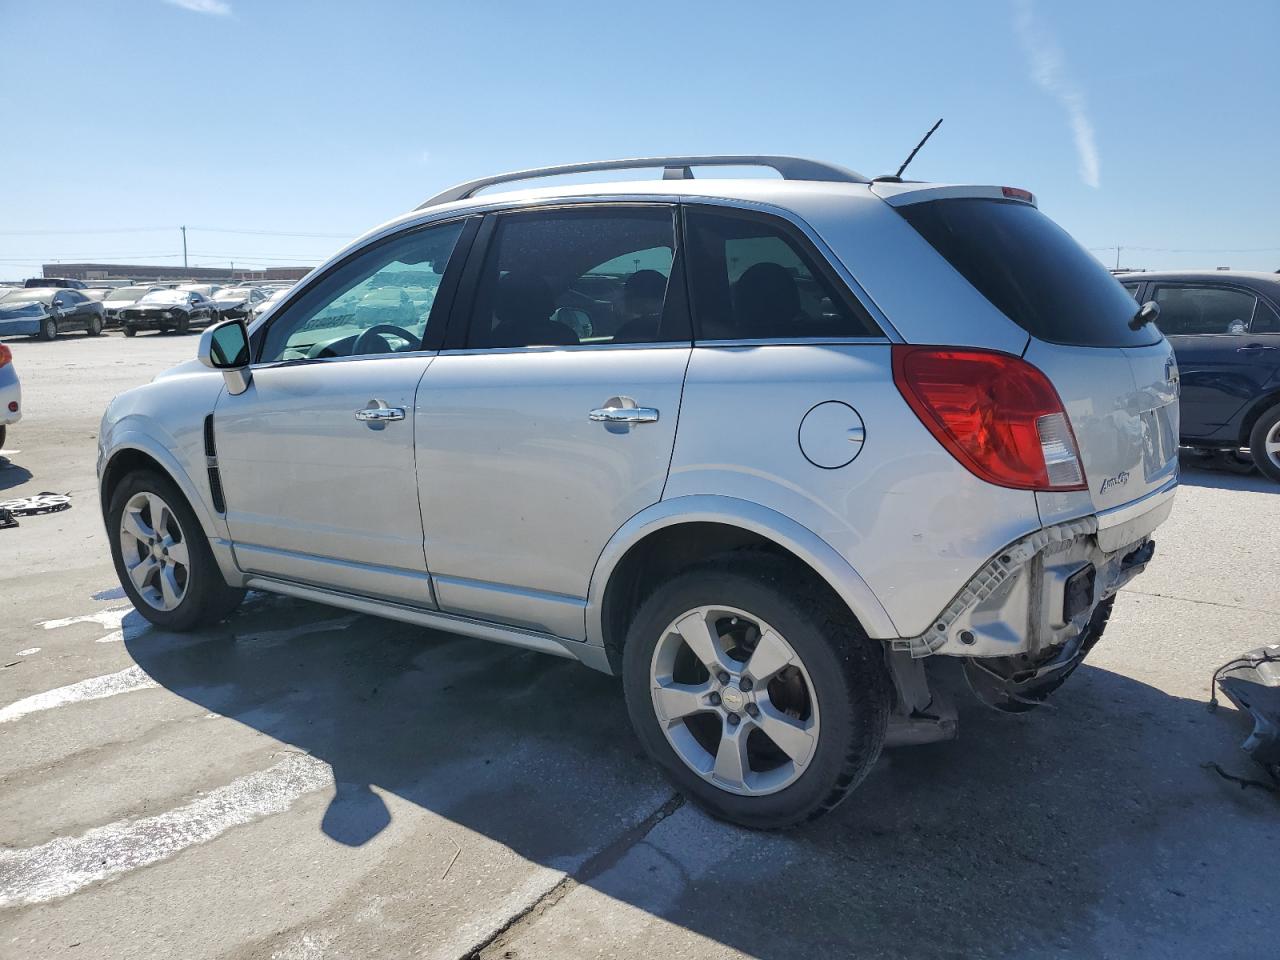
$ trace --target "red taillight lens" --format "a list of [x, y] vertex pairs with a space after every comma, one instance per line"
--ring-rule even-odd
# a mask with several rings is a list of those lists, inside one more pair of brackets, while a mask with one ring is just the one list
[[8, 364], [12, 361], [12, 354], [11, 350], [7, 345], [0, 343], [0, 368]]
[[1017, 356], [983, 350], [893, 345], [892, 352], [894, 383], [925, 426], [958, 461], [980, 478], [999, 486], [1033, 490], [1072, 490], [1087, 489], [1078, 449], [1066, 412], [1054, 387], [1040, 370]]
[[1005, 198], [1017, 200], [1032, 204], [1036, 203], [1034, 196], [1030, 191], [1021, 188], [1005, 186], [1001, 188], [1002, 193]]

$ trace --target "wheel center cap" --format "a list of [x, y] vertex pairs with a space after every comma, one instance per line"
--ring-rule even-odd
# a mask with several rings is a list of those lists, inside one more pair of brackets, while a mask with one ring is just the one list
[[736, 686], [731, 685], [724, 688], [721, 694], [721, 700], [724, 706], [731, 711], [736, 712], [741, 710], [745, 704], [746, 698], [742, 691]]

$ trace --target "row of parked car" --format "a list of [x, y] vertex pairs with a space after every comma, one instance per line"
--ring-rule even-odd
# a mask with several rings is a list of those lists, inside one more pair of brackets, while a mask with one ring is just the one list
[[31, 336], [50, 341], [65, 331], [83, 331], [95, 337], [108, 327], [118, 325], [126, 336], [133, 337], [139, 330], [184, 333], [227, 319], [250, 319], [285, 295], [290, 284], [220, 286], [215, 284], [188, 283], [170, 286], [155, 283], [95, 288], [71, 286], [78, 281], [31, 279], [22, 287], [0, 288], [0, 336]]

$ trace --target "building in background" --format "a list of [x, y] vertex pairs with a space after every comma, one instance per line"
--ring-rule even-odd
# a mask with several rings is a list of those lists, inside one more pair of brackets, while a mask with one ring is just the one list
[[258, 270], [205, 267], [189, 267], [161, 265], [86, 263], [55, 263], [42, 265], [43, 276], [77, 279], [88, 281], [109, 279], [158, 280], [196, 279], [216, 281], [242, 280], [247, 281], [277, 280], [296, 281], [305, 276], [312, 268], [308, 266], [294, 267], [270, 267]]

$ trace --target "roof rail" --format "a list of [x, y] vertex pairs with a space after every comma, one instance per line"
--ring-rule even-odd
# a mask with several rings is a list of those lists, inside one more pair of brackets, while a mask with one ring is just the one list
[[663, 168], [663, 180], [693, 179], [692, 168], [698, 166], [750, 166], [771, 168], [787, 180], [868, 183], [868, 179], [854, 171], [832, 164], [801, 158], [767, 155], [723, 155], [719, 156], [683, 156], [643, 158], [584, 162], [537, 168], [478, 178], [452, 187], [430, 198], [416, 209], [422, 209], [444, 203], [469, 198], [483, 188], [504, 183], [569, 174], [615, 170]]

